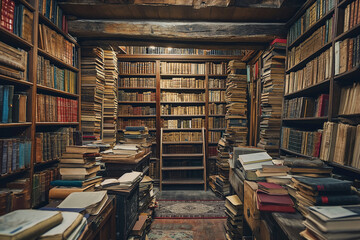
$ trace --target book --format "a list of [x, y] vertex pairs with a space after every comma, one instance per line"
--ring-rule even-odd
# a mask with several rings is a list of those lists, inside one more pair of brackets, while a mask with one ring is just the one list
[[[28, 210], [17, 210], [7, 214], [0, 217], [0, 221], [2, 222], [0, 229], [0, 237], [5, 240], [6, 239], [27, 239], [36, 238], [62, 222], [63, 218], [61, 213], [56, 211], [47, 211], [27, 209]], [[36, 218], [33, 217], [36, 216]]]
[[278, 196], [274, 195], [270, 195], [258, 192], [257, 195], [257, 206], [260, 211], [284, 212], [295, 212], [295, 208], [293, 206], [294, 204], [289, 196], [287, 195]]
[[271, 161], [273, 159], [265, 152], [258, 152], [260, 153], [255, 153], [239, 155], [239, 160], [243, 166], [251, 164], [253, 164], [265, 162]]
[[265, 182], [258, 182], [258, 192], [263, 192], [269, 195], [287, 195], [288, 193], [286, 189], [281, 186], [277, 184]]
[[311, 191], [326, 192], [344, 192], [348, 193], [351, 192], [351, 183], [350, 181], [334, 179], [335, 178], [315, 178], [297, 177], [293, 177], [293, 181], [297, 184]]
[[99, 148], [95, 147], [81, 146], [66, 146], [66, 152], [69, 153], [71, 153], [86, 154], [91, 153], [99, 153]]
[[55, 227], [44, 233], [38, 238], [44, 240], [49, 239], [50, 240], [57, 239], [61, 240], [65, 239], [69, 239], [68, 238], [81, 222], [83, 219], [83, 215], [75, 212], [61, 212], [63, 219], [61, 223]]
[[50, 185], [51, 184], [52, 186], [56, 186], [73, 187], [77, 187], [82, 188], [93, 184], [100, 183], [102, 180], [101, 176], [96, 176], [93, 178], [87, 179], [82, 181], [66, 180], [59, 180], [51, 181]]
[[94, 191], [94, 184], [93, 184], [82, 187], [73, 187], [57, 186], [50, 189], [49, 194], [49, 198], [52, 199], [64, 199], [69, 195], [74, 192], [87, 192]]

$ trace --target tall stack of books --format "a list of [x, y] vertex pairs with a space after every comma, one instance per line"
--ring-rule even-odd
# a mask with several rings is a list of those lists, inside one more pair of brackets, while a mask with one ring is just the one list
[[241, 239], [243, 234], [243, 204], [237, 195], [234, 195], [226, 197], [225, 208], [226, 208], [225, 212], [227, 216], [227, 220], [225, 225], [226, 233], [226, 239], [229, 240]]
[[105, 89], [104, 86], [105, 82], [104, 65], [104, 53], [103, 49], [99, 48], [93, 48], [89, 49], [82, 49], [81, 73], [82, 77], [81, 84], [81, 121], [84, 141], [91, 141], [100, 139], [101, 135], [102, 113], [102, 109], [104, 93]]
[[297, 202], [296, 205], [297, 209], [304, 215], [308, 215], [309, 211], [308, 207], [313, 206], [324, 206], [345, 205], [360, 204], [360, 197], [353, 191], [351, 186], [353, 182], [331, 178], [319, 178], [297, 177], [292, 177], [293, 185], [296, 189], [295, 197]]
[[272, 44], [270, 50], [264, 53], [262, 57], [264, 65], [262, 71], [262, 84], [263, 86], [261, 96], [261, 111], [260, 134], [260, 140], [257, 145], [258, 147], [266, 150], [270, 155], [274, 157], [278, 156], [279, 151], [280, 139], [281, 114], [282, 108], [282, 103], [284, 88], [285, 61], [286, 49], [286, 40], [280, 39], [276, 39]]
[[360, 214], [358, 210], [360, 205], [355, 205], [353, 206], [340, 206], [318, 207], [309, 207], [309, 213], [306, 217], [306, 219], [303, 223], [307, 228], [299, 234], [307, 240], [314, 239], [360, 239], [359, 223], [360, 225]]
[[49, 195], [50, 199], [65, 199], [69, 194], [73, 192], [77, 192], [94, 191], [96, 183], [100, 183], [102, 179], [98, 176], [96, 176], [98, 171], [100, 170], [100, 166], [96, 164], [96, 157], [99, 156], [99, 148], [95, 147], [81, 146], [67, 146], [66, 151], [62, 156], [59, 164], [60, 170], [61, 180], [51, 182], [51, 186], [56, 186], [50, 190]]
[[246, 64], [239, 61], [233, 60], [229, 62], [229, 74], [226, 80], [226, 98], [225, 96], [226, 103], [227, 113], [226, 111], [227, 126], [225, 134], [226, 139], [230, 144], [234, 144], [243, 146], [247, 145], [248, 130], [247, 111], [247, 79]]
[[112, 50], [104, 50], [104, 63], [105, 63], [104, 67], [105, 79], [104, 102], [104, 112], [103, 138], [103, 142], [112, 144], [116, 142], [116, 128], [117, 106], [117, 88], [118, 70], [116, 53]]

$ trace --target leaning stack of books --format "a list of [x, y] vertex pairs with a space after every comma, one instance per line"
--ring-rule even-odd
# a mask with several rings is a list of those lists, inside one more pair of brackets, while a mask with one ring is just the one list
[[226, 140], [230, 142], [230, 144], [234, 144], [243, 146], [247, 145], [248, 128], [247, 127], [248, 122], [247, 121], [247, 79], [246, 64], [239, 61], [234, 60], [229, 62], [229, 74], [226, 80], [226, 95], [225, 99], [227, 112], [226, 111], [227, 126], [225, 134]]
[[237, 195], [234, 195], [226, 197], [225, 208], [226, 208], [225, 212], [227, 216], [227, 220], [225, 225], [226, 235], [226, 239], [229, 240], [241, 239], [243, 234], [243, 204]]
[[104, 65], [104, 53], [103, 49], [99, 48], [92, 48], [90, 49], [82, 49], [81, 70], [81, 123], [83, 134], [83, 140], [89, 142], [100, 139], [101, 133], [101, 128], [102, 112], [104, 93], [105, 88], [104, 86], [105, 82]]
[[297, 177], [293, 177], [292, 179], [296, 192], [295, 196], [297, 209], [304, 215], [308, 215], [309, 211], [308, 207], [313, 206], [326, 206], [343, 205], [360, 204], [360, 197], [352, 189], [350, 181], [342, 180], [331, 178], [319, 178]]
[[112, 144], [116, 142], [116, 126], [117, 106], [118, 102], [117, 101], [117, 88], [118, 70], [116, 53], [112, 50], [104, 50], [104, 65], [105, 81], [104, 100], [103, 105], [104, 103], [103, 118], [104, 116], [103, 122], [104, 120], [103, 127], [103, 142]]
[[262, 57], [264, 65], [262, 69], [262, 77], [263, 89], [261, 95], [261, 111], [260, 134], [260, 140], [257, 146], [266, 150], [271, 156], [275, 157], [279, 155], [280, 136], [281, 116], [284, 87], [285, 64], [286, 46], [286, 41], [285, 39], [276, 39], [271, 46], [270, 51], [265, 52]]
[[100, 166], [96, 164], [96, 157], [99, 156], [99, 148], [95, 147], [81, 146], [67, 146], [66, 151], [61, 157], [59, 166], [60, 170], [61, 180], [51, 182], [51, 185], [55, 187], [51, 189], [49, 193], [49, 198], [54, 199], [65, 199], [70, 193], [77, 192], [94, 191], [95, 187], [95, 184], [100, 183], [102, 179], [100, 176], [96, 176], [98, 171], [100, 170]]
[[309, 208], [309, 213], [306, 217], [306, 219], [303, 223], [307, 228], [299, 234], [307, 240], [328, 239], [330, 240], [335, 239], [360, 239], [360, 231], [359, 227], [360, 221], [360, 215], [359, 211], [360, 205], [355, 205], [351, 206], [335, 206], [317, 207], [319, 206]]

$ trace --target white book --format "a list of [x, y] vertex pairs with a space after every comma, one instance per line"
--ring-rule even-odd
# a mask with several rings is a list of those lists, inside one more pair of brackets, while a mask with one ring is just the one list
[[335, 43], [335, 67], [334, 65], [335, 69], [335, 75], [339, 74], [340, 70], [340, 44], [341, 42], [339, 41]]
[[255, 153], [239, 155], [239, 161], [241, 162], [242, 166], [250, 164], [259, 163], [269, 161], [273, 160], [272, 159], [272, 157], [265, 152], [257, 152], [259, 153]]
[[58, 225], [41, 235], [39, 239], [45, 240], [46, 239], [58, 239], [60, 240], [67, 239], [78, 226], [81, 222], [83, 218], [82, 214], [81, 214], [74, 212], [61, 212], [63, 219], [63, 221]]
[[246, 171], [251, 170], [255, 170], [262, 169], [262, 165], [273, 165], [273, 162], [270, 160], [271, 161], [259, 162], [243, 165], [244, 170]]

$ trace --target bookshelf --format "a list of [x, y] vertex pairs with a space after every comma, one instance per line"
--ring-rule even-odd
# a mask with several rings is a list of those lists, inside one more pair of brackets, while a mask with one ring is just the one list
[[[203, 53], [200, 54], [185, 55], [175, 54], [118, 54], [119, 68], [119, 81], [118, 90], [131, 93], [137, 92], [139, 93], [150, 92], [155, 94], [155, 101], [140, 102], [136, 101], [118, 101], [119, 105], [118, 124], [127, 121], [127, 123], [147, 123], [140, 120], [152, 119], [155, 123], [155, 127], [151, 124], [150, 128], [155, 128], [154, 136], [156, 137], [156, 150], [154, 156], [151, 161], [157, 162], [157, 166], [160, 166], [160, 130], [163, 126], [163, 132], [178, 132], [182, 131], [201, 132], [203, 127], [205, 130], [205, 156], [208, 157], [208, 146], [218, 141], [224, 131], [224, 126], [209, 127], [210, 118], [220, 120], [225, 118], [225, 107], [224, 94], [226, 89], [225, 82], [227, 76], [226, 71], [227, 62], [234, 59], [240, 59], [243, 57], [237, 56], [225, 56], [207, 55]], [[135, 62], [153, 63], [151, 72], [143, 73], [127, 71], [123, 71], [126, 67], [135, 66]], [[185, 125], [195, 120], [202, 123], [194, 126], [193, 124], [191, 128]], [[173, 124], [167, 128], [164, 127], [164, 123], [169, 123]], [[174, 128], [175, 121], [179, 122], [177, 128]], [[185, 70], [181, 72], [177, 72], [176, 68]], [[138, 122], [130, 122], [129, 119], [138, 120]], [[188, 66], [193, 66], [193, 72], [189, 72], [192, 68]], [[136, 107], [138, 112], [132, 113]], [[201, 97], [194, 100], [200, 93]], [[211, 64], [213, 70], [209, 69]], [[140, 106], [143, 110], [138, 110]], [[146, 111], [144, 115], [142, 111]], [[182, 123], [183, 128], [180, 128]]]
[[[6, 168], [2, 168], [0, 175], [1, 182], [0, 187], [3, 188], [14, 181], [20, 181], [21, 189], [26, 189], [24, 207], [38, 207], [47, 202], [47, 194], [41, 189], [48, 189], [50, 186], [43, 186], [45, 175], [51, 181], [50, 176], [57, 176], [56, 164], [66, 144], [73, 143], [73, 131], [79, 131], [81, 127], [79, 121], [80, 101], [80, 83], [81, 76], [79, 67], [80, 53], [79, 44], [66, 32], [66, 28], [61, 26], [63, 22], [58, 20], [56, 24], [49, 20], [49, 11], [45, 15], [38, 6], [46, 4], [46, 0], [36, 0], [30, 1], [18, 0], [13, 2], [18, 10], [14, 17], [12, 32], [4, 27], [0, 27], [0, 47], [7, 49], [11, 48], [20, 49], [18, 54], [26, 54], [21, 58], [26, 60], [24, 68], [18, 67], [15, 75], [10, 76], [0, 73], [0, 81], [2, 86], [10, 86], [9, 91], [14, 93], [13, 105], [12, 111], [15, 118], [11, 122], [7, 121], [0, 123], [0, 134], [1, 150], [3, 150], [5, 140], [13, 139], [11, 144], [7, 143], [6, 148], [12, 147], [12, 153], [17, 154], [17, 162], [13, 163], [3, 159], [2, 165], [6, 162]], [[39, 121], [39, 95], [62, 100], [52, 101], [50, 106], [50, 102], [44, 102], [45, 109], [42, 115], [52, 114], [53, 118], [49, 121]], [[67, 47], [67, 54], [62, 54], [62, 49], [51, 45], [49, 36], [42, 31], [46, 27], [54, 36], [54, 40]], [[63, 11], [54, 5], [54, 10], [51, 14], [52, 20], [59, 19], [56, 14]], [[73, 104], [72, 116], [65, 119], [66, 109], [70, 109], [70, 100]], [[43, 137], [48, 137], [50, 144], [47, 149], [43, 148]], [[56, 154], [43, 155], [46, 150], [50, 151], [56, 146], [57, 148]], [[14, 100], [19, 95], [19, 102]], [[18, 63], [23, 63], [19, 58]], [[51, 71], [57, 78], [50, 74]], [[23, 78], [21, 72], [25, 73]]]
[[[349, 176], [356, 176], [359, 172], [358, 157], [354, 152], [358, 151], [355, 141], [360, 137], [356, 128], [360, 123], [359, 112], [356, 107], [357, 103], [355, 93], [349, 97], [358, 85], [360, 76], [359, 65], [360, 65], [357, 44], [360, 40], [359, 33], [360, 25], [360, 19], [354, 17], [354, 13], [359, 9], [359, 0], [327, 1], [324, 11], [317, 11], [311, 20], [307, 19], [308, 27], [304, 27], [304, 22], [298, 19], [310, 12], [312, 7], [318, 7], [318, 1], [309, 0], [288, 23], [291, 29], [288, 33], [286, 81], [284, 91], [284, 106], [291, 101], [315, 101], [316, 104], [322, 104], [318, 97], [325, 94], [329, 95], [321, 114], [296, 116], [282, 116], [282, 139], [280, 154], [319, 158], [334, 167], [334, 172], [347, 172]], [[317, 44], [315, 48], [302, 57], [292, 55], [292, 50], [300, 47], [304, 42], [311, 41], [310, 37], [322, 28], [325, 39], [320, 39], [321, 45]], [[315, 150], [310, 153], [305, 145], [296, 141], [295, 138], [302, 139], [308, 144], [314, 140], [310, 135], [319, 136], [323, 139], [316, 143]], [[346, 134], [339, 138], [341, 131], [351, 132], [353, 137]], [[330, 148], [335, 149], [330, 155]], [[300, 104], [298, 109], [305, 105]], [[341, 151], [346, 152], [346, 157]], [[353, 12], [349, 10], [357, 8]], [[328, 23], [331, 18], [332, 24]], [[286, 138], [290, 134], [290, 139]]]

